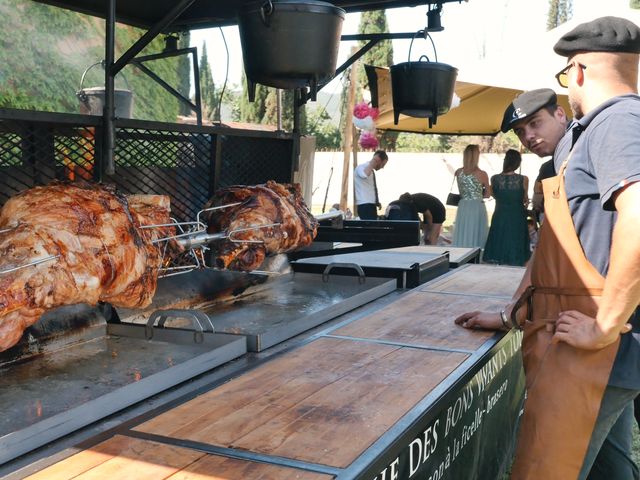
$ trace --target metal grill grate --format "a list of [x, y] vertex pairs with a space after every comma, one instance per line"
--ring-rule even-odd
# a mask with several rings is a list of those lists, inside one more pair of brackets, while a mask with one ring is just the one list
[[80, 127], [60, 125], [2, 121], [0, 125], [0, 204], [4, 204], [8, 198], [27, 188], [46, 184], [55, 179], [73, 180], [77, 178], [93, 179], [93, 160], [95, 147], [93, 127]]
[[116, 174], [110, 177], [101, 175], [100, 166], [101, 118], [88, 116], [0, 109], [0, 206], [20, 191], [39, 185], [45, 185], [53, 180], [100, 180], [114, 184], [122, 193], [157, 194], [168, 195], [171, 199], [172, 216], [179, 221], [192, 221], [216, 188], [239, 184], [257, 184], [272, 180], [286, 183], [292, 180], [293, 139], [287, 135], [235, 130], [217, 127], [202, 127], [164, 124], [155, 122], [125, 121], [116, 130], [115, 160]]
[[117, 175], [112, 178], [118, 189], [126, 193], [163, 194], [171, 198], [172, 215], [181, 221], [195, 219], [197, 213], [209, 198], [211, 181], [211, 164], [212, 136], [207, 134], [191, 134], [180, 132], [143, 130], [139, 129], [120, 129], [117, 133], [115, 160]]
[[292, 143], [270, 138], [256, 138], [224, 136], [222, 140], [220, 177], [216, 187], [224, 187], [232, 185], [253, 185], [263, 183], [269, 179], [284, 183], [290, 182], [293, 174], [291, 161], [292, 155]]

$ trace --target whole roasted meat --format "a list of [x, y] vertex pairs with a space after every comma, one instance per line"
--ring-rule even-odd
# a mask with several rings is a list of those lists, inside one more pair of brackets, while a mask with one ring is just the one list
[[[157, 195], [136, 195], [125, 197], [116, 193], [115, 189], [95, 184], [55, 182], [47, 186], [32, 188], [10, 198], [0, 211], [0, 352], [16, 344], [25, 329], [36, 322], [44, 312], [58, 306], [82, 303], [94, 304], [101, 301], [124, 307], [144, 307], [149, 305], [156, 289], [158, 270], [162, 261], [163, 252], [152, 241], [173, 233], [173, 227], [140, 229], [144, 226], [170, 223], [170, 206], [168, 197]], [[33, 266], [7, 271], [49, 257], [55, 258]]]
[[[229, 233], [229, 239], [212, 244], [216, 267], [245, 271], [255, 270], [260, 267], [266, 256], [293, 251], [312, 243], [317, 233], [318, 223], [309, 210], [304, 201], [298, 184], [280, 184], [272, 180], [263, 185], [249, 186], [232, 186], [217, 191], [205, 208], [236, 203], [241, 204], [230, 208], [209, 212], [205, 218], [208, 228], [208, 233]], [[277, 223], [278, 226], [260, 227]]]

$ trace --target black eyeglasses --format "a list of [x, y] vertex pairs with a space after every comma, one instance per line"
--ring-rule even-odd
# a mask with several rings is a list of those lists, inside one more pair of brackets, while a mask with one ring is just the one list
[[577, 66], [584, 70], [587, 68], [584, 64], [576, 63], [572, 62], [564, 67], [561, 71], [556, 74], [555, 77], [561, 87], [566, 88], [568, 87], [568, 72], [572, 67]]

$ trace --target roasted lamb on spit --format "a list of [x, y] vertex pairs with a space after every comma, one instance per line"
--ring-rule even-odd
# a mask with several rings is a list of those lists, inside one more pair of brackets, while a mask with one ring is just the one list
[[233, 186], [218, 190], [205, 207], [205, 210], [222, 205], [233, 205], [227, 208], [205, 213], [203, 219], [207, 225], [208, 234], [227, 233], [226, 240], [211, 243], [216, 267], [235, 270], [248, 271], [258, 269], [263, 262], [266, 256], [293, 251], [304, 246], [311, 244], [317, 233], [318, 223], [304, 202], [299, 184], [281, 184], [270, 181], [263, 185], [249, 186]]
[[[148, 306], [156, 290], [158, 270], [162, 263], [165, 243], [156, 243], [156, 239], [173, 235], [174, 228], [166, 225], [171, 222], [169, 198], [161, 195], [134, 195], [126, 197], [116, 193], [115, 189], [95, 184], [55, 182], [47, 186], [29, 189], [8, 200], [0, 212], [0, 352], [16, 344], [26, 328], [36, 322], [44, 312], [58, 306], [82, 303], [94, 304], [103, 300], [115, 306], [135, 308]], [[145, 225], [164, 225], [159, 228], [138, 228]]]

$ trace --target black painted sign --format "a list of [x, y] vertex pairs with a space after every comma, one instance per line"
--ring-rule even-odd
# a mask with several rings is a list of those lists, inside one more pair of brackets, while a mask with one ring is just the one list
[[393, 460], [369, 478], [373, 480], [474, 480], [490, 480], [499, 479], [509, 467], [515, 443], [516, 427], [521, 410], [524, 393], [524, 375], [520, 348], [522, 333], [514, 331], [489, 353], [469, 381], [447, 397], [449, 401], [439, 408], [438, 413], [429, 420], [412, 439], [405, 443]]

